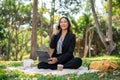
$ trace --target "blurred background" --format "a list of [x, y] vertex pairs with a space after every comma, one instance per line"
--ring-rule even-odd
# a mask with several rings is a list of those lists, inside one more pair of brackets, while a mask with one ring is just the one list
[[59, 18], [63, 16], [67, 16], [70, 20], [72, 24], [72, 29], [74, 33], [75, 35], [76, 33], [76, 45], [74, 53], [74, 55], [82, 58], [85, 57], [90, 57], [108, 55], [120, 55], [120, 4], [119, 6], [120, 2], [119, 0], [0, 0], [0, 60], [12, 60], [16, 61], [25, 59], [27, 58], [36, 59], [36, 50], [48, 50], [49, 48], [49, 44], [52, 34], [56, 27], [58, 22]]

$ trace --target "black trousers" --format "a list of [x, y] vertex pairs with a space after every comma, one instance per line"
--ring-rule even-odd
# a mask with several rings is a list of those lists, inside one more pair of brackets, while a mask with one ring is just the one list
[[[71, 69], [75, 69], [79, 68], [82, 64], [82, 59], [78, 58], [74, 58], [72, 59], [66, 63], [61, 65], [65, 66], [64, 67], [64, 69], [67, 68]], [[49, 64], [44, 62], [40, 62], [38, 65], [38, 69], [53, 69], [53, 70], [57, 69], [57, 64], [59, 63], [55, 64]]]

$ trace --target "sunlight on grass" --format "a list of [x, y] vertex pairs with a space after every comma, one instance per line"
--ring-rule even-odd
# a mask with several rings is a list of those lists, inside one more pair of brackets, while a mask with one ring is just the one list
[[83, 62], [82, 66], [83, 65], [84, 66], [88, 66], [91, 62], [95, 61], [99, 61], [104, 60], [106, 59], [116, 63], [119, 65], [120, 65], [120, 57], [118, 56], [108, 56], [104, 55], [106, 56], [96, 57], [84, 58], [82, 58]]
[[94, 60], [102, 60], [106, 59], [110, 60], [119, 59], [120, 61], [120, 57], [114, 56], [102, 56], [100, 57], [94, 57], [88, 58], [84, 58], [82, 59]]

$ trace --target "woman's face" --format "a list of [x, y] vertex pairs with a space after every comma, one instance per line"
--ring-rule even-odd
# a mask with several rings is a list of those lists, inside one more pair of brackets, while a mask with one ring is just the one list
[[62, 30], [67, 30], [68, 26], [68, 22], [67, 19], [63, 18], [62, 18], [60, 22], [60, 26]]

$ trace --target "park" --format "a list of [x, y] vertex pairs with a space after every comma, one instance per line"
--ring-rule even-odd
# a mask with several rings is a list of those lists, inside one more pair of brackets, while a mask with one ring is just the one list
[[[0, 80], [119, 80], [120, 78], [120, 1], [118, 0], [0, 0]], [[77, 69], [63, 69], [63, 71], [59, 72], [56, 70], [41, 69], [37, 69], [37, 66], [40, 60], [39, 61], [39, 56], [37, 54], [37, 50], [47, 51], [51, 55], [56, 51], [55, 49], [51, 49], [50, 47], [50, 43], [54, 34], [54, 32], [58, 29], [58, 25], [63, 23], [59, 21], [62, 17], [66, 17], [70, 20], [72, 33], [75, 35], [75, 46], [72, 45], [74, 40], [69, 44], [66, 45], [71, 45], [68, 47], [74, 47], [73, 54], [73, 56], [82, 59], [82, 65]], [[27, 74], [24, 67], [26, 63], [25, 62], [24, 64], [25, 60], [31, 60], [33, 61], [32, 66], [28, 67], [32, 70], [36, 70], [37, 71], [33, 74]], [[109, 64], [104, 67], [102, 64], [102, 68], [96, 69], [96, 66], [101, 66], [102, 63], [97, 63], [100, 62], [106, 62], [104, 61], [108, 61], [108, 62], [104, 64]], [[93, 62], [96, 62], [94, 66], [91, 68]], [[97, 71], [90, 72], [91, 69], [95, 70], [99, 70]], [[82, 69], [86, 69], [86, 72], [82, 71]], [[70, 39], [70, 38], [65, 42], [68, 43]], [[42, 74], [37, 73], [38, 71], [42, 73]], [[51, 71], [50, 74], [46, 74], [50, 71]], [[67, 48], [63, 48], [63, 50], [66, 49]], [[106, 66], [108, 67], [110, 68], [106, 68]], [[54, 46], [56, 45], [51, 45]]]

